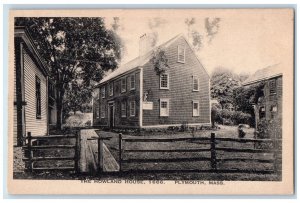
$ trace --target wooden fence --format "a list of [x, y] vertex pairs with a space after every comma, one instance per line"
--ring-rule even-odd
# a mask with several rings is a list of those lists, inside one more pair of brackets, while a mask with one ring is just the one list
[[[136, 172], [140, 171], [149, 172], [168, 172], [172, 171], [177, 172], [182, 172], [186, 171], [195, 172], [209, 172], [232, 173], [272, 173], [280, 171], [281, 165], [281, 150], [278, 143], [282, 140], [267, 139], [221, 138], [217, 138], [213, 132], [210, 137], [193, 137], [185, 138], [187, 137], [177, 138], [123, 138], [121, 133], [119, 136], [119, 163], [120, 171], [129, 171]], [[176, 170], [162, 169], [154, 170], [134, 169], [124, 170], [122, 166], [126, 163], [160, 163], [183, 162], [205, 162], [203, 161], [210, 162], [210, 169], [185, 169], [181, 170], [175, 169]], [[129, 149], [125, 147], [126, 143], [132, 143], [153, 142], [157, 143], [166, 142], [177, 142], [179, 141], [183, 141], [195, 143], [196, 141], [199, 146], [204, 145], [209, 145], [208, 148], [196, 148], [188, 149], [190, 148], [178, 149]], [[207, 157], [198, 157], [176, 158], [150, 158], [144, 159], [130, 158], [124, 158], [124, 155], [129, 152], [133, 153], [150, 152], [166, 152], [170, 153], [177, 152], [205, 152], [210, 155]], [[243, 162], [252, 166], [256, 163], [269, 163], [273, 164], [273, 170], [256, 170], [250, 167], [247, 169], [226, 169], [218, 168], [218, 163], [230, 162], [229, 161]], [[268, 159], [264, 158], [242, 157], [237, 156], [228, 158], [224, 157], [219, 157], [218, 152], [228, 152], [237, 155], [240, 153], [263, 154], [268, 153], [274, 155]], [[249, 147], [245, 148], [241, 147], [225, 147], [221, 145], [227, 142], [228, 143], [252, 143], [254, 147]], [[260, 149], [256, 147], [261, 145], [265, 144], [270, 147]]]
[[[26, 169], [31, 172], [36, 171], [60, 170], [68, 171], [72, 171], [79, 172], [80, 147], [80, 135], [79, 133], [75, 135], [65, 136], [31, 136], [31, 132], [28, 132], [26, 138], [24, 138], [28, 141], [26, 142], [26, 146], [24, 146], [24, 150], [27, 151], [27, 157], [23, 159], [26, 163]], [[38, 150], [40, 151], [44, 151], [43, 155], [44, 154], [48, 154], [46, 150], [50, 150], [48, 149], [52, 149], [54, 150], [59, 149], [63, 150], [70, 149], [74, 150], [74, 156], [69, 156], [61, 157], [49, 155], [45, 156], [37, 156], [39, 157], [34, 156], [34, 152]], [[64, 167], [34, 167], [34, 163], [44, 161], [69, 161], [67, 160], [74, 161], [74, 165], [71, 167], [72, 166]], [[61, 140], [64, 139], [71, 139], [75, 140], [75, 144], [67, 145], [61, 144], [60, 146], [59, 144], [53, 145], [47, 145], [43, 144], [43, 141], [50, 142], [56, 140]], [[36, 141], [37, 145], [33, 145], [33, 141]]]

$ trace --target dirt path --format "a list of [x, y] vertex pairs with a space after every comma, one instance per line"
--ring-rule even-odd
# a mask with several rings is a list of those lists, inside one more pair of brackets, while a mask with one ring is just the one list
[[[83, 173], [93, 174], [97, 173], [98, 163], [98, 144], [96, 139], [94, 140], [88, 140], [93, 137], [98, 137], [98, 136], [94, 129], [84, 129], [82, 130], [81, 131], [81, 146], [80, 167], [80, 172]], [[110, 172], [117, 171], [119, 170], [119, 166], [117, 162], [112, 155], [104, 143], [103, 146], [103, 159], [104, 169], [103, 167], [104, 172]]]

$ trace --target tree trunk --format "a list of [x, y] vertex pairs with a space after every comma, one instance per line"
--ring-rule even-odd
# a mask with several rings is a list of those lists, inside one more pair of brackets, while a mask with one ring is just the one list
[[57, 89], [57, 97], [56, 101], [57, 107], [57, 121], [56, 128], [60, 130], [62, 130], [62, 121], [63, 115], [62, 117], [63, 107], [63, 103], [64, 91], [64, 87], [62, 86]]
[[60, 130], [62, 129], [62, 112], [63, 108], [62, 105], [62, 101], [58, 101], [57, 99], [57, 121], [56, 128]]

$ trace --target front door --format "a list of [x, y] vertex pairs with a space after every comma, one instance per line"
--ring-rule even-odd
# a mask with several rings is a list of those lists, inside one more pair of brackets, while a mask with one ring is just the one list
[[109, 104], [109, 113], [108, 111], [109, 115], [109, 127], [112, 128], [114, 127], [114, 105], [113, 104]]

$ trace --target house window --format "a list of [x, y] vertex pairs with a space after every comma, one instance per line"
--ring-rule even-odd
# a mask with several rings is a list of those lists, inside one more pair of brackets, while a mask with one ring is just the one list
[[195, 117], [199, 116], [199, 101], [193, 101], [193, 117]]
[[270, 94], [276, 94], [276, 83], [275, 79], [273, 79], [269, 81], [269, 84]]
[[122, 94], [124, 92], [126, 92], [126, 78], [122, 78], [121, 81], [121, 90]]
[[193, 76], [193, 91], [199, 91], [199, 80], [198, 76]]
[[130, 77], [130, 88], [131, 90], [135, 89], [135, 76], [133, 73]]
[[161, 117], [165, 117], [169, 116], [169, 99], [160, 99], [160, 115]]
[[160, 89], [169, 89], [169, 74], [161, 74], [160, 77]]
[[105, 118], [105, 106], [103, 105], [101, 105], [101, 109], [100, 114], [101, 114], [101, 118]]
[[113, 96], [113, 84], [112, 82], [109, 86], [109, 96]]
[[259, 119], [265, 118], [266, 112], [265, 111], [265, 107], [260, 107], [259, 110]]
[[185, 47], [182, 46], [178, 46], [178, 62], [185, 63]]
[[277, 105], [273, 105], [271, 108], [271, 112], [277, 112]]
[[35, 84], [36, 90], [36, 117], [37, 119], [41, 119], [41, 83], [40, 79], [36, 76], [36, 86]]
[[126, 117], [126, 103], [124, 100], [121, 104], [121, 117]]
[[106, 95], [105, 86], [101, 88], [101, 92], [102, 98], [105, 98]]
[[135, 101], [131, 101], [130, 104], [130, 115], [131, 117], [135, 116]]

